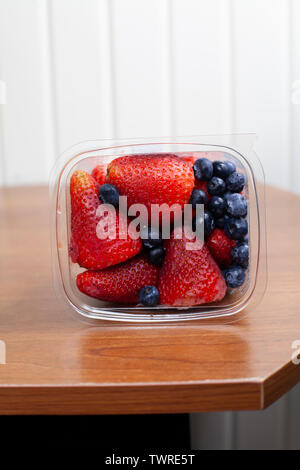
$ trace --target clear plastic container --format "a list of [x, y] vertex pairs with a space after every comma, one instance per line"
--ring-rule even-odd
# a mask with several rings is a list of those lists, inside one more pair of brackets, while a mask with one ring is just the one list
[[[92, 141], [79, 144], [66, 151], [58, 160], [52, 174], [50, 188], [52, 204], [51, 211], [52, 248], [53, 254], [55, 285], [60, 296], [73, 308], [74, 312], [87, 319], [94, 319], [149, 323], [182, 321], [234, 316], [250, 304], [253, 305], [260, 301], [265, 290], [267, 277], [266, 254], [264, 175], [260, 162], [254, 151], [255, 135], [227, 135], [225, 136], [199, 136], [145, 139]], [[85, 270], [72, 260], [69, 254], [71, 227], [70, 180], [75, 170], [83, 170], [90, 173], [96, 165], [109, 163], [117, 157], [139, 154], [161, 154], [174, 154], [181, 158], [193, 157], [200, 158], [204, 157], [214, 161], [231, 160], [236, 166], [238, 171], [244, 174], [246, 182], [246, 197], [248, 201], [248, 211], [247, 218], [249, 230], [249, 239], [250, 257], [245, 282], [241, 287], [233, 289], [228, 288], [225, 296], [222, 301], [194, 306], [176, 307], [161, 305], [146, 307], [139, 304], [135, 305], [104, 302], [86, 295], [79, 291], [76, 284], [76, 276]]]

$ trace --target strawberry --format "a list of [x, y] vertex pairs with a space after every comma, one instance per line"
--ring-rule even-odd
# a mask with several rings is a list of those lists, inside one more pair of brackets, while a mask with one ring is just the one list
[[101, 271], [85, 271], [77, 276], [77, 286], [79, 290], [85, 294], [99, 299], [105, 301], [124, 303], [138, 303], [138, 295], [141, 288], [147, 285], [156, 286], [158, 278], [158, 268], [148, 262], [144, 254], [138, 256], [116, 266], [112, 266]]
[[191, 155], [183, 156], [179, 157], [181, 158], [185, 161], [190, 163], [192, 165], [194, 164], [197, 159], [198, 158], [192, 155], [194, 154], [189, 154]]
[[[178, 153], [177, 155], [192, 167], [197, 159], [207, 157], [207, 152], [191, 152], [189, 153]], [[206, 194], [208, 199], [208, 201], [211, 197], [207, 190], [207, 181], [200, 181], [195, 178], [194, 184], [194, 188], [198, 189], [202, 189]]]
[[127, 195], [128, 206], [137, 203], [143, 204], [150, 210], [152, 204], [156, 204], [160, 205], [166, 203], [169, 207], [175, 204], [180, 204], [180, 213], [184, 204], [188, 203], [194, 184], [194, 176], [192, 166], [176, 156], [171, 154], [151, 154], [144, 155], [140, 154], [120, 157], [112, 161], [108, 167], [106, 182], [114, 185], [118, 190], [121, 195]]
[[100, 164], [102, 165], [98, 165], [93, 169], [92, 174], [93, 177], [101, 187], [105, 182], [106, 175], [107, 171], [107, 165]]
[[191, 250], [187, 249], [187, 243], [190, 242], [190, 238], [184, 235], [181, 239], [176, 239], [173, 232], [170, 239], [166, 245], [166, 254], [163, 266], [160, 273], [158, 287], [160, 294], [160, 300], [162, 304], [174, 306], [190, 306], [213, 302], [222, 300], [226, 292], [226, 283], [218, 266], [212, 257], [205, 243], [199, 245], [197, 249]]
[[[71, 236], [69, 252], [73, 263], [77, 262], [81, 266], [90, 269], [101, 269], [124, 261], [136, 255], [142, 249], [142, 244], [140, 239], [136, 240], [132, 239], [129, 232], [128, 225], [127, 216], [120, 213], [120, 217], [126, 218], [121, 220], [127, 229], [126, 239], [119, 239], [119, 215], [117, 211], [116, 216], [116, 236], [112, 239], [107, 238], [103, 240], [97, 237], [97, 226], [101, 218], [101, 214], [97, 216], [97, 209], [101, 203], [98, 196], [99, 185], [93, 177], [84, 171], [78, 170], [73, 173], [70, 184], [71, 204]], [[107, 207], [106, 211], [109, 217], [114, 217], [113, 209]], [[115, 227], [109, 226], [110, 230]]]
[[216, 228], [209, 237], [207, 241], [207, 245], [210, 252], [215, 260], [222, 269], [228, 267], [232, 264], [233, 260], [231, 253], [232, 248], [236, 245], [236, 241], [228, 238], [223, 229]]

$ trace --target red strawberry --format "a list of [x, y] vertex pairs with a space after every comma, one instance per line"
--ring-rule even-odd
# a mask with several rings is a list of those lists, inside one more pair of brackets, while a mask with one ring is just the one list
[[128, 206], [137, 203], [144, 204], [149, 210], [152, 204], [161, 204], [166, 203], [169, 207], [176, 203], [182, 207], [189, 202], [190, 195], [194, 185], [194, 176], [192, 166], [188, 163], [177, 157], [171, 154], [153, 154], [139, 155], [131, 155], [117, 158], [110, 163], [108, 167], [106, 182], [115, 185], [121, 195], [126, 195], [128, 199]]
[[[192, 152], [190, 153], [178, 153], [177, 156], [178, 156], [193, 167], [194, 164], [197, 159], [207, 157], [207, 152]], [[205, 192], [209, 200], [211, 197], [207, 190], [207, 181], [200, 181], [195, 178], [194, 187], [194, 188], [201, 189]]]
[[231, 254], [232, 248], [236, 245], [236, 241], [229, 239], [225, 233], [222, 229], [216, 228], [209, 237], [207, 241], [207, 245], [211, 254], [215, 260], [221, 268], [228, 268], [233, 261]]
[[[76, 262], [81, 266], [90, 269], [101, 269], [124, 261], [136, 255], [142, 249], [142, 244], [140, 239], [136, 240], [132, 239], [128, 230], [128, 224], [126, 215], [120, 214], [121, 215], [125, 228], [127, 224], [127, 234], [126, 239], [119, 239], [119, 215], [117, 211], [116, 224], [116, 236], [113, 240], [108, 238], [101, 240], [97, 235], [97, 226], [102, 216], [97, 214], [97, 210], [101, 202], [99, 201], [98, 192], [99, 186], [92, 176], [84, 171], [78, 170], [72, 175], [70, 185], [72, 215], [71, 213], [71, 228], [70, 255], [74, 263]], [[108, 208], [107, 212], [111, 218], [114, 215], [113, 210]]]
[[89, 296], [105, 301], [125, 303], [138, 303], [138, 294], [141, 288], [147, 285], [157, 285], [158, 275], [158, 268], [148, 262], [144, 255], [140, 255], [119, 265], [110, 267], [101, 271], [85, 271], [77, 276], [77, 285], [79, 290]]
[[218, 266], [210, 254], [206, 244], [200, 245], [198, 249], [191, 250], [187, 249], [187, 243], [191, 241], [185, 236], [181, 239], [176, 239], [173, 232], [170, 240], [166, 246], [166, 254], [164, 263], [160, 273], [158, 287], [160, 294], [160, 300], [162, 304], [176, 306], [192, 306], [222, 300], [226, 292], [226, 283]]
[[197, 159], [197, 157], [192, 156], [194, 155], [188, 155], [190, 156], [185, 156], [181, 157], [184, 161], [189, 162], [193, 167], [193, 165]]
[[105, 182], [106, 175], [107, 171], [107, 165], [100, 164], [102, 165], [98, 165], [93, 169], [92, 174], [93, 177], [101, 187]]

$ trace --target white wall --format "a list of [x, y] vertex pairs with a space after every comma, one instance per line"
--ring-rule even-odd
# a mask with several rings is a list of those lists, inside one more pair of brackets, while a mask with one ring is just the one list
[[292, 188], [300, 192], [300, 55], [300, 0], [0, 0], [0, 78], [6, 85], [6, 104], [0, 105], [0, 184], [28, 184], [46, 182], [55, 158], [70, 145], [90, 138], [128, 137], [179, 134], [210, 134], [240, 132], [256, 132], [259, 138], [257, 148], [264, 165], [268, 182], [284, 188]]
[[298, 385], [267, 409], [262, 411], [252, 411], [213, 413], [200, 413], [191, 415], [190, 419], [191, 439], [192, 448], [202, 450], [251, 450], [255, 449], [262, 450], [300, 450], [300, 435], [299, 431], [300, 419], [300, 404], [299, 400], [300, 384]]

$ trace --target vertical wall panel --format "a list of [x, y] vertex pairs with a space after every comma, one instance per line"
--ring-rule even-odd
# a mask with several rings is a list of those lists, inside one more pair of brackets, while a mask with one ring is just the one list
[[299, 0], [292, 0], [291, 3], [291, 79], [290, 87], [291, 99], [292, 134], [291, 149], [292, 154], [291, 171], [291, 188], [300, 194], [300, 4]]
[[[5, 173], [4, 150], [4, 135], [3, 110], [3, 106], [5, 105], [6, 95], [6, 84], [3, 79], [3, 63], [1, 53], [0, 56], [0, 186], [5, 184]], [[0, 9], [1, 7], [1, 2], [0, 4]], [[0, 38], [1, 40], [1, 35]]]
[[191, 415], [190, 419], [191, 437], [192, 448], [202, 450], [253, 450], [257, 449], [266, 450], [286, 450], [291, 449], [296, 450], [300, 450], [300, 437], [299, 433], [300, 415], [300, 403], [299, 398], [300, 384], [293, 389], [271, 406], [265, 410], [258, 411], [240, 412], [200, 413]]
[[285, 403], [286, 397], [284, 397], [267, 409], [262, 411], [240, 412], [237, 413], [237, 423], [235, 449], [240, 450], [285, 450], [285, 435], [283, 431], [287, 432], [282, 419], [282, 408], [285, 408]]
[[234, 70], [235, 58], [233, 52], [233, 7], [232, 0], [220, 0], [218, 9], [219, 13], [219, 34], [220, 42], [219, 46], [220, 62], [220, 68], [219, 68], [221, 88], [221, 100], [220, 104], [222, 123], [221, 133], [233, 133], [235, 103], [234, 82]]
[[231, 128], [230, 115], [228, 96], [230, 85], [230, 51], [228, 45], [230, 41], [229, 32], [229, 23], [230, 19], [229, 2], [225, 1], [213, 0], [208, 2], [204, 0], [191, 0], [184, 2], [180, 0], [174, 0], [172, 4], [173, 8], [173, 22], [175, 57], [175, 91], [176, 131], [180, 134], [210, 134], [226, 132], [230, 132]]
[[174, 68], [175, 50], [173, 42], [174, 29], [173, 26], [173, 5], [172, 0], [161, 0], [159, 4], [160, 8], [159, 13], [160, 22], [159, 27], [161, 34], [160, 46], [161, 50], [160, 56], [161, 62], [160, 66], [161, 70], [161, 102], [160, 106], [162, 118], [161, 129], [163, 135], [167, 136], [175, 134], [175, 115], [174, 76]]
[[51, 144], [48, 138], [49, 128], [49, 123], [45, 117], [47, 112], [44, 99], [46, 86], [44, 70], [42, 65], [47, 58], [44, 36], [40, 27], [43, 20], [43, 0], [14, 0], [10, 1], [0, 0], [0, 33], [1, 79], [6, 82], [7, 92], [7, 101], [5, 105], [1, 105], [2, 116], [2, 152], [4, 176], [3, 180], [7, 184], [39, 183], [48, 179], [47, 173], [53, 154]]
[[287, 429], [288, 432], [287, 437], [287, 448], [291, 450], [300, 450], [300, 434], [299, 430], [300, 424], [300, 402], [299, 398], [300, 394], [300, 383], [288, 394], [287, 409], [287, 413], [286, 420], [288, 424]]
[[191, 448], [201, 450], [230, 450], [235, 448], [235, 428], [234, 423], [236, 414], [231, 412], [215, 412], [211, 413], [194, 413], [190, 417]]
[[233, 49], [235, 64], [235, 123], [234, 127], [237, 132], [255, 132], [259, 135], [258, 150], [265, 167], [267, 182], [286, 188], [289, 186], [290, 144], [289, 125], [290, 106], [289, 85], [287, 81], [289, 75], [288, 22], [289, 16], [288, 12], [289, 4], [286, 0], [255, 0], [247, 1], [233, 0], [234, 25], [233, 38]]
[[[5, 183], [5, 170], [4, 151], [4, 140], [3, 115], [2, 108], [5, 104], [0, 104], [0, 186], [4, 185]], [[1, 70], [1, 64], [0, 66], [0, 72]]]
[[115, 78], [114, 74], [113, 55], [112, 26], [113, 21], [112, 14], [112, 4], [110, 0], [98, 0], [98, 11], [100, 39], [100, 54], [97, 60], [100, 62], [101, 84], [101, 121], [102, 125], [99, 131], [100, 133], [98, 137], [102, 138], [104, 136], [115, 137], [116, 133], [116, 102], [114, 82]]
[[84, 140], [111, 137], [112, 129], [112, 117], [106, 100], [111, 99], [110, 86], [110, 79], [111, 74], [109, 42], [109, 22], [107, 0], [102, 1], [92, 0], [52, 0], [50, 4], [51, 18], [51, 30], [53, 45], [53, 61], [55, 69], [55, 93], [57, 104], [58, 148], [60, 152], [72, 145]]
[[48, 0], [38, 0], [36, 4], [38, 21], [37, 23], [38, 31], [38, 35], [43, 46], [40, 62], [41, 82], [41, 92], [40, 101], [42, 109], [42, 119], [45, 131], [43, 135], [43, 140], [44, 154], [43, 154], [45, 173], [43, 176], [43, 181], [48, 182], [49, 176], [55, 161], [58, 155], [58, 139], [57, 112], [55, 94], [54, 69], [53, 59], [50, 12]]
[[166, 37], [161, 17], [165, 0], [126, 0], [111, 0], [113, 24], [113, 51], [114, 77], [117, 117], [116, 127], [117, 137], [151, 136], [163, 134], [165, 122], [164, 112], [165, 98], [162, 91], [162, 55], [164, 50]]

